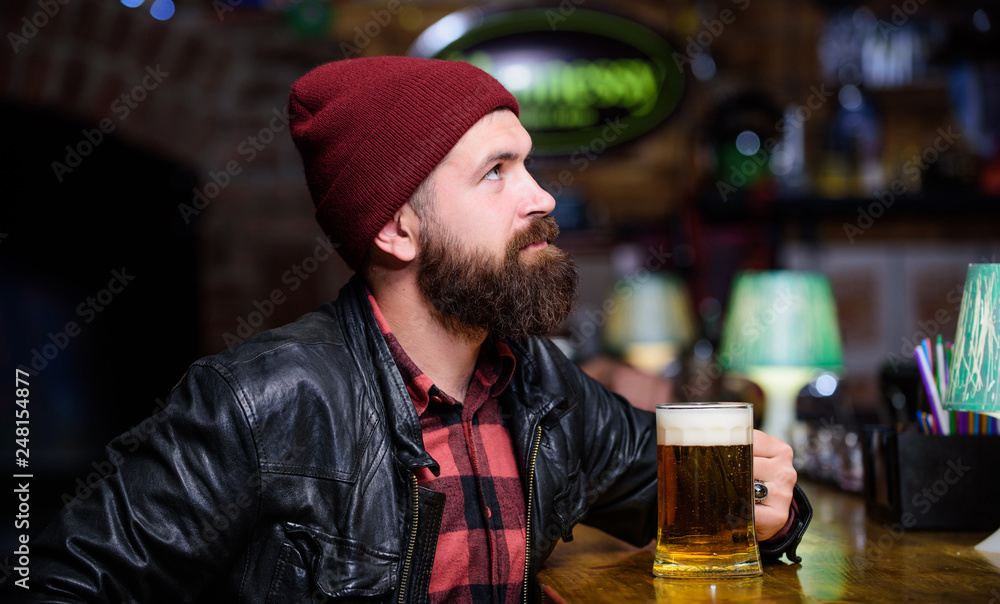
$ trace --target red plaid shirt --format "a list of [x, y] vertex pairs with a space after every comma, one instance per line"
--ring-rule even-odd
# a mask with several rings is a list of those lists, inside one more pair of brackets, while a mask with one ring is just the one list
[[427, 468], [417, 469], [416, 475], [420, 484], [445, 495], [446, 499], [429, 586], [431, 602], [519, 602], [522, 596], [526, 549], [526, 499], [510, 435], [503, 422], [497, 398], [509, 383], [515, 367], [515, 358], [505, 343], [483, 345], [464, 403], [457, 401], [439, 389], [410, 359], [391, 332], [370, 291], [368, 296], [377, 322], [413, 401], [421, 424], [425, 449], [441, 467], [437, 477]]

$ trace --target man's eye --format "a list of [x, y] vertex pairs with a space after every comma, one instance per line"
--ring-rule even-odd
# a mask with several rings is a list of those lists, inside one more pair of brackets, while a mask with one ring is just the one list
[[486, 180], [500, 180], [500, 165], [498, 164], [489, 171], [484, 178]]

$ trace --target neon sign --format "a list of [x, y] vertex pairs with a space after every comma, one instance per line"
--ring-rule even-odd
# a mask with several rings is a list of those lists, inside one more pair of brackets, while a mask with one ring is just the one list
[[[451, 14], [431, 26], [419, 37], [410, 50], [411, 55], [467, 61], [492, 74], [516, 96], [521, 107], [521, 123], [532, 133], [536, 155], [567, 155], [600, 136], [611, 146], [631, 140], [655, 127], [676, 109], [684, 90], [684, 74], [671, 57], [673, 49], [665, 39], [640, 24], [615, 15], [577, 8], [564, 14], [558, 9], [521, 9], [485, 14], [475, 7]], [[618, 134], [608, 142], [609, 126]]]

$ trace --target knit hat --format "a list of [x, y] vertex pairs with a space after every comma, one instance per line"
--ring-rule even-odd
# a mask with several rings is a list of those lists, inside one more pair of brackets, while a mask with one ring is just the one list
[[391, 56], [347, 59], [325, 64], [307, 73], [292, 86], [289, 102], [292, 136], [303, 160], [308, 187], [316, 207], [316, 218], [350, 268], [356, 270], [376, 235], [460, 139], [478, 120], [495, 109], [505, 107], [519, 114], [517, 100], [491, 75], [465, 62]]

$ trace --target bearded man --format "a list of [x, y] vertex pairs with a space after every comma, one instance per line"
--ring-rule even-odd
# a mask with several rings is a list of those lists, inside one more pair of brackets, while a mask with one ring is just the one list
[[[140, 434], [126, 434], [110, 445], [118, 468], [85, 500], [72, 502], [32, 548], [32, 596], [49, 601], [427, 602], [519, 602], [533, 598], [533, 577], [560, 538], [568, 539], [581, 520], [640, 546], [655, 536], [657, 490], [653, 415], [634, 408], [584, 374], [543, 337], [572, 311], [577, 275], [572, 259], [553, 244], [559, 230], [550, 215], [555, 203], [525, 169], [532, 141], [518, 120], [518, 102], [495, 79], [467, 63], [396, 57], [342, 60], [316, 68], [293, 85], [291, 95], [292, 135], [301, 154], [319, 222], [356, 274], [334, 301], [297, 320], [194, 363], [171, 396], [170, 406]], [[758, 432], [754, 444], [754, 474], [771, 493], [756, 510], [756, 525], [764, 557], [791, 557], [809, 518], [808, 504], [796, 488], [789, 447]]]

